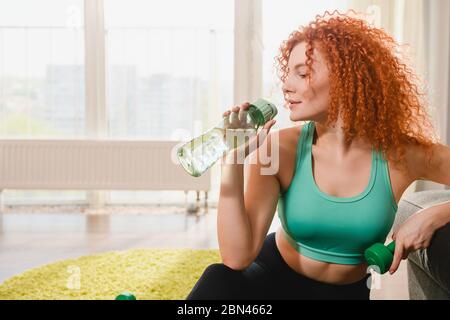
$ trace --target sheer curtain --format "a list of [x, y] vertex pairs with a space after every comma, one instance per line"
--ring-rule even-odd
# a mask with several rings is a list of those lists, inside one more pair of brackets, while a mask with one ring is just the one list
[[[427, 80], [429, 84], [429, 91], [430, 101], [434, 108], [438, 131], [442, 141], [446, 145], [450, 145], [450, 94], [449, 90], [450, 86], [450, 2], [446, 0], [427, 1], [423, 0], [423, 4], [425, 13], [425, 41], [424, 46], [427, 50], [425, 55], [426, 59], [425, 65], [427, 68]], [[444, 186], [426, 181], [420, 181], [419, 190], [434, 189], [442, 189]], [[445, 189], [450, 189], [450, 186], [446, 186]]]

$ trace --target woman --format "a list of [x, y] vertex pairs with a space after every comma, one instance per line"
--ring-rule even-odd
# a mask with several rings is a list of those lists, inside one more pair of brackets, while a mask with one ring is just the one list
[[[308, 121], [304, 124], [280, 130], [264, 139], [275, 121], [268, 121], [264, 127], [265, 131], [247, 144], [226, 155], [223, 162], [217, 226], [220, 251], [223, 263], [208, 266], [187, 298], [198, 299], [370, 299], [369, 266], [364, 260], [364, 250], [376, 242], [384, 242], [393, 224], [398, 202], [406, 188], [418, 178], [450, 185], [450, 148], [436, 142], [433, 127], [424, 109], [423, 94], [418, 90], [413, 72], [397, 58], [395, 41], [381, 30], [371, 27], [361, 20], [337, 13], [327, 17], [319, 16], [307, 26], [292, 33], [282, 45], [277, 59], [284, 93], [292, 121]], [[428, 247], [434, 231], [450, 222], [450, 202], [428, 208], [412, 216], [392, 235], [396, 240], [395, 257], [389, 272], [394, 273], [401, 259], [405, 259], [410, 251]], [[250, 149], [260, 138], [259, 149], [267, 149], [270, 158], [279, 160], [279, 170], [274, 174], [261, 174], [263, 166], [256, 152]], [[244, 125], [247, 103], [224, 113], [232, 125]], [[251, 153], [247, 186], [244, 191], [244, 164], [229, 160], [240, 152]], [[267, 236], [277, 206], [282, 227]], [[271, 149], [280, 151], [273, 155]]]

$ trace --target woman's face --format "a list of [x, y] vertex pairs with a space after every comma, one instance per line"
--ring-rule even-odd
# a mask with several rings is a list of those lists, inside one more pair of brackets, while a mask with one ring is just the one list
[[327, 112], [329, 104], [329, 74], [326, 62], [319, 50], [314, 49], [313, 54], [311, 81], [312, 82], [308, 83], [306, 61], [306, 42], [301, 42], [294, 47], [291, 52], [288, 63], [288, 73], [282, 87], [285, 94], [287, 104], [291, 110], [290, 117], [290, 121], [298, 121], [313, 120], [319, 122], [325, 122], [327, 116]]

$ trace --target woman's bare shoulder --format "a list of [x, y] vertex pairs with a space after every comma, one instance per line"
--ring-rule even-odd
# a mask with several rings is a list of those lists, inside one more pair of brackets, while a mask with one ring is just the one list
[[278, 153], [279, 157], [279, 164], [277, 174], [278, 181], [279, 181], [281, 190], [284, 192], [289, 184], [293, 174], [295, 166], [295, 162], [298, 140], [300, 137], [302, 126], [304, 125], [298, 124], [288, 127], [282, 128], [277, 131], [280, 134], [278, 139], [279, 143]]
[[292, 149], [292, 145], [297, 145], [298, 140], [300, 137], [301, 131], [304, 124], [303, 125], [299, 124], [294, 125], [289, 127], [278, 129], [280, 147], [284, 147], [282, 148], [288, 150]]
[[289, 127], [285, 127], [273, 130], [271, 130], [266, 140], [267, 144], [267, 156], [273, 159], [274, 153], [278, 153], [279, 161], [283, 164], [282, 168], [296, 153], [296, 148], [301, 130], [303, 125], [296, 124]]

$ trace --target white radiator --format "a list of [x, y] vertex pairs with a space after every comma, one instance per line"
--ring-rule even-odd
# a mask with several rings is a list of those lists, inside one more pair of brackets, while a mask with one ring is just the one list
[[211, 186], [211, 174], [209, 170], [200, 177], [195, 178], [186, 173], [177, 161], [173, 162], [171, 158], [172, 149], [181, 142], [175, 141], [157, 141], [65, 140], [0, 140], [0, 189], [57, 189], [80, 190], [182, 190], [209, 191]]

